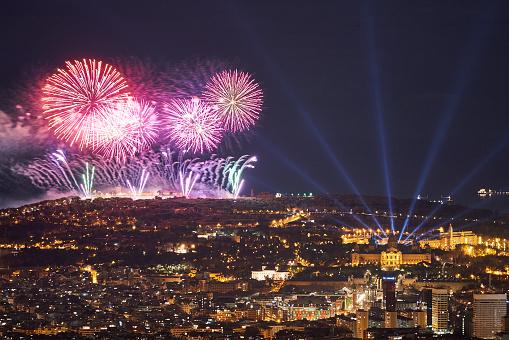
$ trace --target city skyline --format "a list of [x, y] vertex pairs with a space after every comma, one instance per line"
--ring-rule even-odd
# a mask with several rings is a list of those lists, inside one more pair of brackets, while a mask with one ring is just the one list
[[[333, 339], [352, 338], [372, 339], [377, 336], [403, 336], [407, 339], [465, 338], [470, 337], [498, 339], [508, 334], [507, 298], [509, 270], [506, 260], [509, 248], [505, 218], [488, 222], [474, 231], [434, 230], [435, 242], [417, 237], [408, 244], [391, 235], [386, 242], [363, 226], [361, 220], [370, 221], [372, 216], [362, 213], [361, 203], [348, 198], [353, 209], [345, 211], [327, 196], [317, 197], [272, 197], [231, 200], [211, 200], [179, 198], [134, 200], [124, 197], [85, 199], [70, 197], [36, 203], [18, 208], [0, 209], [0, 307], [0, 332], [7, 338], [23, 333], [29, 338], [53, 334], [65, 338], [76, 338], [108, 336], [115, 338], [190, 338], [251, 339], [293, 337], [304, 335], [309, 339], [322, 339], [325, 334], [334, 335]], [[470, 211], [472, 220], [481, 218], [486, 211]], [[427, 203], [418, 208], [423, 212], [434, 208]], [[445, 220], [453, 211], [439, 213]], [[389, 228], [386, 212], [377, 211], [386, 217], [384, 223]], [[316, 209], [306, 209], [314, 201]], [[465, 219], [463, 227], [467, 228], [471, 223]]]

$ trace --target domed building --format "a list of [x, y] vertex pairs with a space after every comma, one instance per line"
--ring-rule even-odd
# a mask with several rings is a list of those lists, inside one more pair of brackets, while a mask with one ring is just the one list
[[397, 236], [393, 234], [390, 234], [387, 240], [387, 244], [373, 249], [373, 247], [356, 247], [351, 256], [351, 265], [355, 266], [367, 264], [373, 264], [380, 265], [381, 268], [385, 270], [394, 270], [403, 265], [414, 265], [423, 262], [431, 263], [431, 254], [427, 252], [422, 254], [420, 247], [408, 246], [400, 247], [409, 249], [400, 249]]

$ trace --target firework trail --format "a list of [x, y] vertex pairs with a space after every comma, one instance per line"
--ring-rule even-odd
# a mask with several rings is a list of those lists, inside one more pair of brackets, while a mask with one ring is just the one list
[[244, 179], [242, 179], [239, 185], [237, 190], [234, 193], [234, 198], [237, 199], [241, 189], [244, 183]]
[[212, 77], [209, 83], [205, 86], [206, 90], [203, 94], [206, 101], [217, 110], [221, 118], [221, 121], [225, 129], [233, 132], [246, 130], [255, 123], [259, 116], [263, 102], [263, 93], [258, 84], [245, 72], [231, 71], [224, 71]]
[[228, 188], [230, 183], [229, 180], [229, 174], [231, 170], [231, 168], [235, 162], [233, 157], [230, 156], [225, 159], [220, 169], [221, 173], [220, 179], [221, 177], [221, 179], [219, 187], [222, 188]]
[[233, 157], [228, 157], [221, 166], [222, 170], [222, 181], [220, 187], [232, 192], [234, 195], [238, 193], [242, 174], [245, 168], [254, 168], [254, 165], [250, 164], [258, 160], [257, 159], [256, 156], [243, 155], [238, 160], [234, 160]]
[[[38, 119], [34, 115], [30, 115], [24, 111], [24, 107], [18, 104], [19, 108], [14, 108], [21, 114], [17, 117], [10, 117], [1, 110], [0, 113], [0, 207], [7, 207], [11, 204], [20, 205], [24, 203], [28, 199], [33, 200], [35, 196], [39, 196], [44, 194], [50, 186], [43, 189], [34, 185], [32, 179], [24, 175], [22, 171], [28, 171], [28, 165], [41, 155], [44, 155], [46, 151], [55, 141], [54, 136], [49, 132], [43, 119]], [[54, 184], [54, 180], [41, 178], [40, 181], [48, 181]], [[14, 168], [21, 170], [17, 172]]]
[[58, 150], [55, 152], [48, 156], [54, 161], [58, 168], [61, 170], [62, 174], [67, 181], [69, 187], [72, 187], [72, 183], [70, 181], [66, 171], [61, 167], [60, 162], [64, 164], [68, 172], [72, 178], [75, 186], [78, 190], [79, 192], [80, 186], [77, 182], [75, 177], [70, 168], [64, 153], [62, 150]]
[[241, 186], [241, 176], [245, 168], [254, 168], [254, 165], [250, 164], [253, 162], [256, 162], [257, 160], [256, 156], [250, 156], [246, 155], [241, 157], [234, 163], [234, 167], [230, 170], [228, 178], [230, 185], [232, 193], [237, 197]]
[[126, 181], [131, 192], [133, 196], [138, 197], [142, 194], [146, 185], [150, 173], [145, 171], [147, 170], [143, 168], [139, 181], [138, 186], [137, 188], [132, 185], [131, 181], [127, 180]]
[[174, 188], [177, 182], [177, 178], [176, 173], [174, 169], [175, 162], [173, 162], [173, 156], [174, 152], [169, 148], [168, 148], [160, 152], [161, 157], [159, 162], [155, 164], [157, 172], [163, 175], [164, 179], [169, 183], [172, 188]]
[[107, 158], [113, 158], [118, 162], [125, 163], [127, 158], [132, 156], [149, 148], [155, 142], [158, 135], [158, 117], [155, 111], [155, 107], [144, 101], [135, 99], [130, 97], [124, 102], [118, 104], [113, 108], [108, 109], [108, 119], [102, 122], [97, 124], [98, 128], [96, 132], [97, 136], [97, 152], [102, 154]]
[[221, 159], [216, 158], [217, 155], [213, 154], [210, 159], [203, 162], [197, 162], [191, 165], [191, 170], [199, 175], [200, 173], [199, 182], [207, 184], [214, 188], [218, 188], [219, 172], [217, 171], [218, 167], [221, 163]]
[[191, 192], [196, 182], [200, 176], [197, 170], [193, 180], [193, 169], [195, 165], [198, 158], [190, 159], [184, 159], [184, 152], [180, 151], [178, 157], [178, 161], [172, 163], [171, 157], [172, 153], [168, 148], [168, 153], [164, 153], [170, 158], [170, 163], [168, 167], [166, 167], [168, 182], [173, 189], [181, 192], [184, 197], [189, 198]]
[[164, 165], [163, 173], [169, 184], [172, 189], [176, 190], [180, 189], [182, 193], [184, 192], [182, 183], [181, 178], [189, 171], [193, 171], [195, 164], [198, 160], [198, 158], [190, 159], [184, 159], [185, 153], [179, 150], [178, 156], [176, 161], [174, 163], [172, 156], [175, 152], [171, 151], [171, 149], [167, 147], [166, 151], [161, 152], [165, 157], [166, 161]]
[[192, 153], [201, 153], [215, 149], [221, 140], [223, 129], [220, 125], [219, 117], [216, 111], [196, 97], [191, 100], [176, 99], [167, 103], [164, 107], [165, 116], [163, 121], [170, 141], [180, 150], [186, 150]]
[[86, 198], [91, 198], [92, 196], [92, 189], [95, 170], [95, 167], [93, 167], [91, 173], [90, 173], [89, 169], [89, 165], [87, 161], [86, 166], [86, 171], [82, 176], [83, 182], [80, 186], [82, 190], [85, 197]]
[[[64, 155], [62, 151], [58, 151], [45, 156], [44, 158], [35, 158], [32, 162], [27, 165], [18, 164], [12, 167], [12, 171], [18, 174], [29, 178], [32, 183], [35, 187], [44, 191], [48, 191], [55, 190], [61, 192], [70, 192], [79, 193], [82, 191], [81, 184], [77, 182], [76, 178], [74, 174], [84, 173], [87, 169], [82, 166], [87, 163], [76, 160], [68, 160]], [[84, 157], [85, 160], [88, 158]]]
[[189, 172], [187, 175], [183, 173], [179, 173], [180, 183], [180, 187], [182, 194], [185, 198], [189, 198], [192, 190], [199, 176], [198, 174], [195, 175], [193, 180], [193, 172]]
[[30, 179], [30, 180], [35, 187], [44, 191], [55, 190], [62, 192], [69, 192], [74, 189], [72, 185], [65, 177], [62, 173], [60, 165], [55, 164], [54, 160], [40, 159], [36, 158], [32, 163], [26, 166], [20, 165], [18, 164], [12, 167], [13, 172], [25, 176]]
[[97, 145], [96, 130], [104, 120], [108, 120], [105, 110], [127, 99], [125, 92], [127, 85], [121, 74], [108, 64], [103, 65], [101, 61], [89, 60], [84, 59], [83, 62], [77, 61], [73, 64], [66, 61], [67, 70], [60, 69], [48, 79], [44, 88], [43, 108], [45, 117], [49, 120], [49, 126], [54, 132], [57, 137], [69, 142], [71, 146], [75, 143], [79, 145], [80, 149], [87, 147], [94, 149]]
[[257, 160], [256, 156], [245, 155], [236, 160], [232, 157], [225, 158], [216, 158], [214, 154], [208, 161], [193, 164], [190, 170], [200, 174], [199, 182], [209, 185], [210, 187], [231, 192], [234, 196], [238, 195], [241, 185], [241, 178], [243, 171], [247, 168], [254, 168], [253, 162]]
[[[54, 190], [61, 192], [72, 192], [79, 193], [86, 197], [90, 196], [93, 183], [95, 190], [107, 190], [120, 187], [127, 188], [134, 196], [139, 196], [145, 187], [156, 188], [168, 188], [189, 197], [194, 186], [199, 184], [203, 190], [207, 191], [211, 197], [223, 197], [229, 192], [233, 195], [238, 194], [241, 184], [241, 175], [246, 168], [253, 168], [252, 163], [256, 161], [256, 157], [245, 155], [236, 160], [232, 157], [225, 158], [218, 158], [214, 155], [208, 160], [200, 162], [198, 158], [192, 158], [184, 159], [185, 155], [181, 150], [177, 153], [167, 148], [160, 152], [151, 151], [135, 158], [130, 158], [125, 164], [119, 164], [112, 160], [107, 160], [92, 154], [88, 155], [73, 155], [67, 158], [62, 150], [49, 154], [44, 158], [37, 158], [27, 166], [14, 166], [13, 171], [29, 178], [35, 187], [45, 191]], [[83, 183], [79, 183], [75, 178], [79, 175], [83, 179]], [[91, 175], [90, 168], [94, 169]]]

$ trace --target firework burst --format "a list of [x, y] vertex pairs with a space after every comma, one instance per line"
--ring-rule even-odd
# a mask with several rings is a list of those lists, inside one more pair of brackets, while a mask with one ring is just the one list
[[193, 100], [176, 99], [165, 105], [163, 109], [166, 115], [164, 120], [170, 141], [178, 148], [182, 150], [186, 150], [192, 153], [202, 153], [205, 151], [210, 151], [216, 148], [221, 139], [223, 131], [217, 111], [213, 110], [210, 106], [196, 98], [191, 99]]
[[128, 156], [132, 156], [149, 148], [151, 144], [155, 142], [158, 134], [158, 118], [154, 107], [145, 101], [129, 98], [127, 101], [120, 103], [115, 107], [108, 110], [107, 112], [108, 119], [101, 122], [101, 124], [97, 124], [99, 128], [96, 130], [98, 147], [97, 151], [109, 158], [113, 158], [119, 162], [125, 163]]
[[47, 79], [44, 89], [43, 107], [45, 116], [49, 121], [49, 126], [54, 132], [57, 137], [66, 141], [72, 145], [75, 143], [79, 144], [80, 149], [87, 147], [94, 149], [97, 145], [96, 130], [101, 123], [106, 120], [105, 111], [111, 107], [126, 99], [126, 95], [124, 91], [128, 86], [118, 71], [109, 65], [91, 60], [75, 61], [75, 63], [66, 62], [67, 70], [61, 69]]
[[[231, 70], [229, 63], [214, 59], [197, 59], [191, 62], [155, 64], [148, 60], [117, 58], [113, 67], [103, 62], [87, 59], [66, 62], [59, 70], [49, 66], [35, 68], [6, 99], [4, 106], [12, 108], [8, 115], [0, 111], [0, 152], [3, 162], [0, 166], [0, 189], [13, 195], [32, 193], [72, 193], [87, 197], [92, 194], [92, 185], [103, 192], [120, 187], [135, 188], [138, 193], [145, 184], [151, 188], [180, 192], [187, 197], [233, 197], [239, 194], [242, 184], [241, 171], [252, 166], [245, 156], [236, 161], [233, 157], [220, 158], [213, 154], [209, 160], [200, 161], [197, 154], [210, 152], [220, 147], [226, 151], [236, 142], [253, 132], [252, 126], [258, 118], [262, 103], [262, 92], [248, 74]], [[188, 100], [194, 96], [202, 96], [205, 89], [208, 94], [201, 102], [198, 98]], [[146, 169], [146, 177], [139, 181], [141, 169]], [[61, 147], [67, 148], [67, 152], [54, 150]], [[0, 197], [0, 206], [5, 198]]]
[[250, 76], [249, 74], [232, 70], [219, 73], [212, 77], [209, 83], [205, 86], [206, 89], [203, 95], [207, 102], [217, 110], [220, 116], [222, 124], [225, 129], [233, 132], [246, 130], [255, 123], [259, 116], [263, 102], [263, 92]]

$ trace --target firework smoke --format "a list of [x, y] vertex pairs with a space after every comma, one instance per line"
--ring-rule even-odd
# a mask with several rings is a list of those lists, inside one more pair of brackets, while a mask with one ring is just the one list
[[189, 99], [193, 97], [201, 97], [206, 85], [213, 76], [225, 70], [233, 68], [233, 64], [229, 62], [215, 58], [216, 59], [204, 59], [196, 58], [195, 60], [187, 61], [179, 63], [172, 67], [170, 66], [165, 73], [166, 77], [165, 83], [170, 83], [172, 84], [171, 88], [174, 93], [174, 98], [182, 98]]

